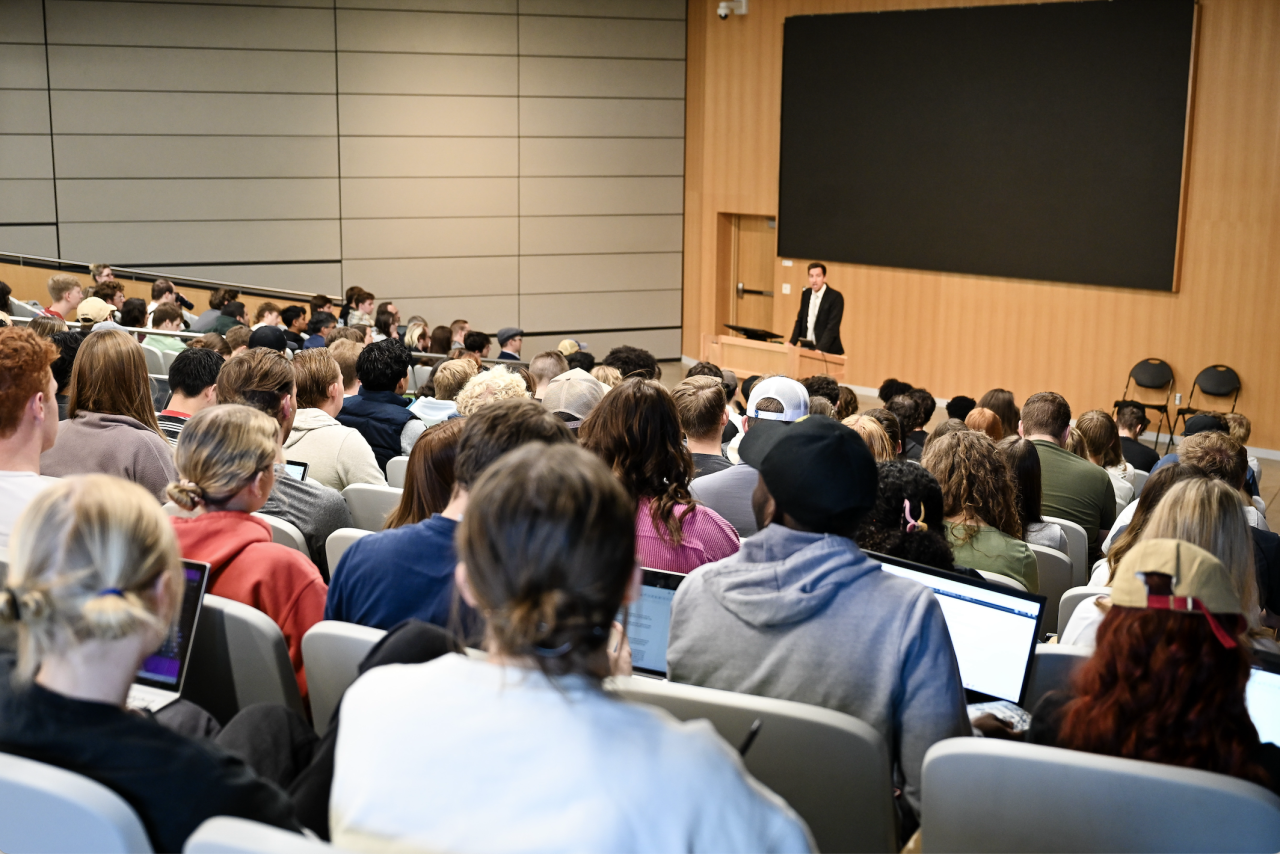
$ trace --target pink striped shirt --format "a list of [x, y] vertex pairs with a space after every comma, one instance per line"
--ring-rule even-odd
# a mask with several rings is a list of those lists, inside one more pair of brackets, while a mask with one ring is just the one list
[[[640, 501], [636, 522], [636, 560], [643, 567], [687, 574], [698, 567], [721, 559], [737, 552], [740, 544], [736, 531], [724, 518], [706, 506], [696, 505], [682, 520], [682, 542], [678, 546], [671, 544], [664, 526], [661, 530], [654, 523], [650, 510], [650, 500], [646, 498]], [[676, 504], [675, 514], [678, 519], [688, 505]]]

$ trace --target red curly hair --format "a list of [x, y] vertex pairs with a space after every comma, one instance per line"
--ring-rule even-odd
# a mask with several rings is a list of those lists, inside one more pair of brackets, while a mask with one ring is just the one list
[[[1206, 618], [1200, 615], [1113, 606], [1098, 629], [1096, 653], [1079, 670], [1074, 679], [1075, 697], [1063, 707], [1057, 743], [1059, 747], [1211, 771], [1269, 786], [1269, 777], [1254, 758], [1261, 742], [1245, 706], [1245, 689], [1251, 670], [1245, 643], [1227, 650], [1215, 637]], [[1245, 626], [1238, 616], [1215, 615], [1224, 628], [1238, 636]]]

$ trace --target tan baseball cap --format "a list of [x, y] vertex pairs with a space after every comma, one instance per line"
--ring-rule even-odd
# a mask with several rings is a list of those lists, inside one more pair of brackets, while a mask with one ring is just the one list
[[113, 307], [100, 298], [96, 297], [91, 297], [82, 301], [77, 308], [77, 317], [81, 320], [89, 320], [95, 323], [110, 319], [114, 311]]
[[[1234, 647], [1235, 643], [1213, 618], [1214, 614], [1243, 614], [1243, 608], [1239, 596], [1223, 564], [1211, 553], [1188, 542], [1172, 539], [1153, 539], [1140, 542], [1120, 561], [1112, 587], [1111, 599], [1114, 605], [1125, 607], [1170, 610], [1205, 614], [1223, 646]], [[1172, 596], [1160, 596], [1149, 593], [1143, 577], [1147, 573], [1159, 573], [1172, 577]]]

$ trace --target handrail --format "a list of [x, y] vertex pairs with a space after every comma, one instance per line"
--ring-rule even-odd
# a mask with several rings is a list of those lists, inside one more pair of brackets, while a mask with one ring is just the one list
[[[189, 285], [208, 290], [220, 288], [229, 288], [254, 296], [279, 296], [305, 302], [310, 300], [317, 292], [307, 292], [207, 279], [111, 265], [113, 271], [148, 278], [152, 281], [162, 278], [177, 284]], [[0, 251], [0, 258], [17, 258], [19, 266], [35, 266], [46, 267], [53, 265], [59, 269], [66, 268], [89, 270], [90, 266], [88, 262], [73, 261]], [[340, 296], [327, 295], [338, 306], [342, 301]], [[43, 263], [26, 265], [27, 260]]]
[[[117, 324], [115, 328], [121, 331], [151, 335], [190, 339], [198, 339], [208, 333], [196, 333], [184, 331], [161, 330], [149, 328], [123, 327]], [[9, 319], [14, 323], [30, 324], [37, 317], [14, 316]], [[78, 331], [82, 325], [79, 321], [67, 323], [68, 331]]]

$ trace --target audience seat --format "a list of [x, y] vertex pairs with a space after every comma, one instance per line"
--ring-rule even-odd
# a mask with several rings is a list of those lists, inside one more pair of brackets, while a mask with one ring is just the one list
[[1089, 551], [1088, 537], [1083, 527], [1077, 523], [1057, 517], [1043, 516], [1044, 521], [1055, 523], [1061, 527], [1067, 539], [1067, 556], [1070, 560], [1072, 568], [1072, 586], [1082, 586], [1088, 582], [1089, 565], [1088, 561]]
[[41, 309], [35, 305], [30, 304], [14, 298], [10, 300], [10, 316], [16, 318], [32, 318], [41, 316]]
[[202, 707], [224, 724], [241, 709], [256, 703], [278, 703], [305, 715], [285, 640], [277, 624], [263, 612], [236, 601], [206, 593], [193, 641], [189, 667], [183, 690], [183, 697]]
[[323, 735], [328, 728], [332, 715], [345, 691], [359, 675], [358, 666], [373, 647], [387, 632], [383, 630], [339, 621], [325, 620], [313, 625], [303, 637], [302, 649], [314, 726], [317, 733]]
[[175, 359], [179, 355], [178, 351], [165, 350], [161, 352], [163, 364], [163, 373], [167, 376]]
[[1093, 652], [1092, 648], [1072, 645], [1056, 644], [1038, 644], [1034, 651], [1027, 691], [1022, 707], [1032, 712], [1043, 696], [1051, 691], [1069, 689], [1071, 678], [1077, 668], [1091, 657]]
[[326, 842], [249, 820], [226, 816], [219, 816], [205, 820], [188, 839], [183, 848], [184, 854], [335, 854], [338, 850]]
[[56, 852], [125, 854], [153, 851], [139, 816], [122, 797], [100, 783], [70, 771], [18, 756], [0, 754], [0, 850], [17, 854]]
[[1150, 473], [1139, 469], [1135, 469], [1135, 478], [1134, 485], [1135, 491], [1134, 498], [1135, 502], [1141, 495], [1142, 490], [1150, 476]]
[[326, 541], [326, 553], [330, 574], [336, 569], [342, 556], [349, 547], [357, 540], [373, 532], [357, 528], [339, 528], [329, 535]]
[[1036, 556], [1039, 586], [1038, 593], [1046, 597], [1044, 613], [1041, 628], [1042, 634], [1055, 631], [1058, 624], [1059, 601], [1063, 593], [1073, 586], [1073, 566], [1067, 557], [1056, 550], [1034, 544], [1027, 544]]
[[682, 720], [707, 718], [731, 746], [741, 746], [755, 719], [762, 722], [757, 737], [743, 761], [755, 777], [787, 801], [807, 822], [820, 851], [865, 852], [896, 852], [896, 824], [888, 750], [882, 738], [870, 725], [849, 715], [812, 705], [632, 676], [610, 679], [605, 686], [628, 700], [661, 707]]
[[1071, 588], [1063, 593], [1061, 597], [1058, 614], [1057, 631], [1059, 635], [1063, 634], [1076, 608], [1084, 601], [1097, 595], [1110, 593], [1110, 587], [1097, 587], [1081, 586]]
[[406, 455], [401, 455], [390, 459], [387, 464], [386, 473], [388, 485], [395, 488], [403, 489], [406, 475], [409, 457]]
[[349, 509], [354, 527], [373, 532], [381, 531], [390, 512], [399, 505], [403, 489], [371, 484], [351, 484], [341, 492]]
[[286, 520], [260, 512], [256, 512], [251, 515], [268, 523], [272, 531], [272, 542], [294, 549], [311, 558], [303, 533], [295, 526]]
[[1255, 852], [1280, 850], [1280, 798], [1261, 786], [1232, 777], [1199, 770], [996, 739], [956, 738], [936, 743], [926, 754], [923, 773], [922, 845], [924, 852]]
[[1023, 592], [1027, 592], [1026, 588], [1017, 580], [1001, 574], [986, 571], [978, 570], [981, 576], [986, 580], [993, 583], [1013, 588]]
[[409, 391], [416, 394], [418, 389], [430, 378], [433, 367], [425, 364], [416, 364], [411, 367], [410, 384]]
[[145, 357], [148, 374], [167, 376], [168, 371], [165, 365], [161, 350], [143, 342], [141, 345]]

